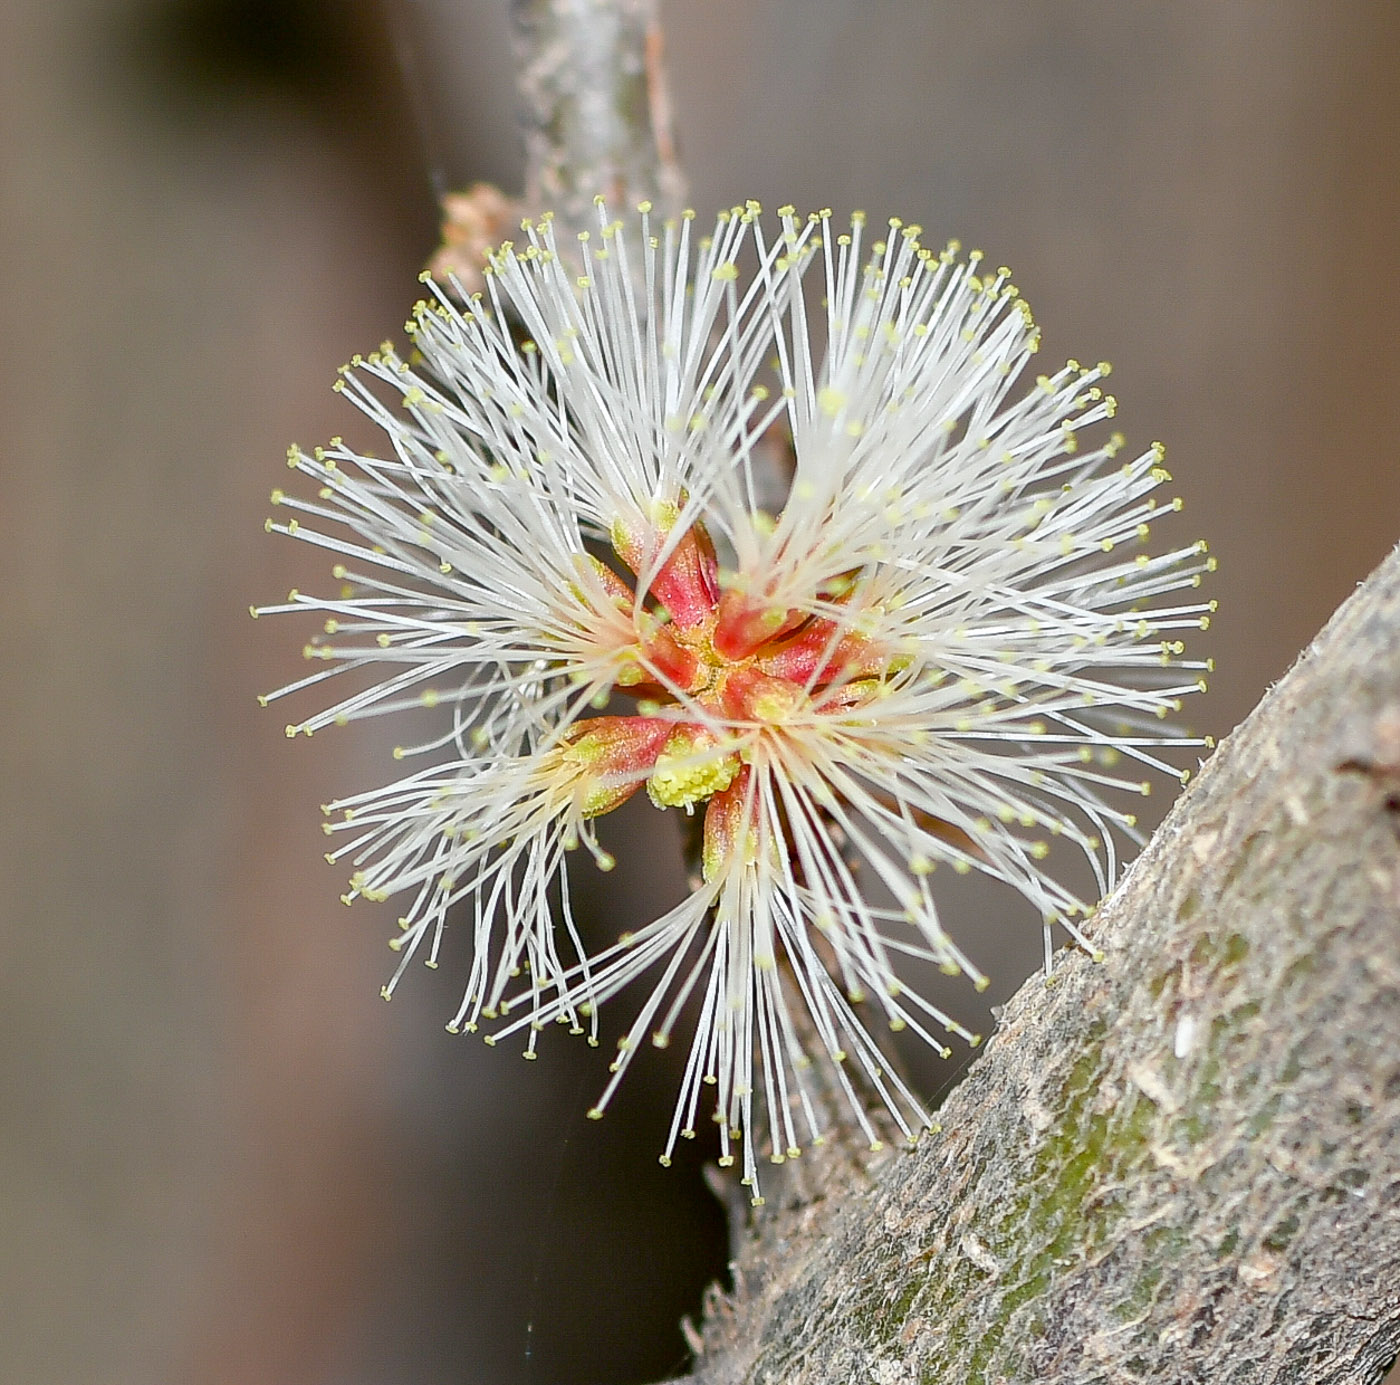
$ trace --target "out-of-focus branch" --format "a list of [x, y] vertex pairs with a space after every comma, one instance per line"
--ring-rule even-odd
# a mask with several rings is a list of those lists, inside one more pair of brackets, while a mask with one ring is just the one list
[[874, 1170], [861, 1167], [842, 1143], [806, 1155], [784, 1206], [759, 1218], [737, 1255], [732, 1296], [712, 1293], [694, 1380], [704, 1385], [847, 1385], [853, 1381], [939, 1385], [1097, 1385], [1133, 1381], [1258, 1385], [1356, 1385], [1377, 1381], [1400, 1346], [1400, 550], [1341, 609], [1295, 667], [1223, 745], [1096, 919], [1108, 961], [1065, 955], [1052, 978], [1031, 980], [1004, 1010], [1000, 1032], [940, 1112], [945, 1132]]
[[513, 0], [512, 12], [527, 161], [524, 203], [530, 211], [552, 210], [562, 224], [574, 230], [591, 225], [591, 201], [601, 193], [617, 209], [648, 198], [666, 213], [678, 212], [685, 190], [675, 148], [664, 71], [662, 36], [656, 0]]

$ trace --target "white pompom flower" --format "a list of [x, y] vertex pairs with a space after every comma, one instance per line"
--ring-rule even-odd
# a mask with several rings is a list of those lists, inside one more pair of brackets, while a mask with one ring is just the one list
[[[1123, 796], [1147, 791], [1146, 771], [1180, 777], [1161, 750], [1189, 744], [1164, 721], [1200, 683], [1204, 663], [1184, 659], [1180, 632], [1207, 625], [1209, 605], [1175, 597], [1214, 564], [1199, 543], [1153, 548], [1148, 527], [1180, 504], [1155, 498], [1167, 477], [1159, 446], [1125, 460], [1099, 364], [1024, 379], [1038, 331], [1005, 270], [920, 246], [919, 229], [893, 220], [868, 249], [862, 215], [840, 230], [827, 212], [765, 225], [754, 204], [721, 215], [711, 236], [698, 237], [691, 217], [657, 226], [645, 203], [630, 226], [600, 207], [598, 230], [561, 250], [548, 217], [492, 255], [485, 295], [469, 303], [434, 284], [406, 327], [415, 349], [356, 357], [337, 384], [386, 434], [388, 457], [361, 455], [338, 441], [289, 462], [317, 485], [318, 498], [272, 497], [292, 518], [268, 527], [330, 549], [341, 590], [259, 610], [322, 612], [327, 633], [305, 649], [320, 668], [276, 697], [338, 678], [350, 691], [287, 734], [422, 705], [441, 707], [438, 737], [395, 752], [427, 767], [326, 809], [356, 897], [405, 899], [394, 985], [414, 954], [435, 965], [446, 924], [471, 930], [471, 969], [453, 1031], [493, 1020], [534, 1054], [538, 1031], [555, 1020], [596, 1039], [602, 1003], [642, 980], [598, 1116], [639, 1048], [685, 1033], [690, 1050], [662, 1161], [708, 1117], [717, 1121], [721, 1164], [738, 1162], [756, 1200], [760, 1158], [782, 1162], [822, 1134], [809, 1071], [813, 1048], [825, 1050], [873, 1144], [872, 1095], [911, 1141], [930, 1118], [884, 1057], [871, 1029], [911, 1029], [941, 1052], [948, 1031], [971, 1037], [901, 978], [920, 959], [986, 984], [967, 943], [946, 932], [932, 885], [935, 866], [982, 872], [1019, 890], [1042, 925], [1089, 947], [1078, 923], [1119, 872], [1119, 842], [1137, 840]], [[571, 916], [566, 857], [579, 845], [609, 869], [596, 822], [642, 787], [658, 807], [700, 817], [704, 846], [692, 894], [661, 918], [590, 957]], [[1049, 868], [1067, 854], [1087, 861], [1090, 899]]]

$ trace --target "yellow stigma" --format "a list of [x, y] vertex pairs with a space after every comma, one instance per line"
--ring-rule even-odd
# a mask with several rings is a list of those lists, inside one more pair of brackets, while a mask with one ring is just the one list
[[648, 795], [657, 807], [689, 807], [729, 788], [741, 767], [739, 755], [723, 749], [707, 733], [681, 728], [670, 737], [647, 783]]

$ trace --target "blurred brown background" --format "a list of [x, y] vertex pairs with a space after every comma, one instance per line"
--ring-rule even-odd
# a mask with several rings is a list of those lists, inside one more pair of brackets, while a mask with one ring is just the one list
[[[725, 1262], [724, 1222], [694, 1163], [664, 1172], [655, 1163], [674, 1075], [640, 1064], [616, 1112], [598, 1126], [581, 1118], [602, 1080], [598, 1054], [557, 1042], [537, 1065], [442, 1033], [456, 994], [453, 968], [412, 974], [391, 1007], [378, 1000], [391, 911], [338, 905], [339, 873], [322, 865], [317, 803], [390, 773], [391, 728], [290, 743], [253, 697], [298, 672], [301, 630], [247, 619], [246, 605], [325, 578], [315, 554], [263, 536], [261, 522], [287, 446], [355, 427], [328, 387], [336, 364], [398, 330], [436, 231], [433, 179], [519, 181], [503, 0], [73, 0], [10, 0], [0, 17], [6, 352], [0, 458], [0, 786], [0, 1379], [31, 1385], [607, 1385], [655, 1378], [685, 1363], [677, 1321]], [[1045, 328], [1047, 357], [1111, 358], [1129, 441], [1164, 440], [1193, 524], [1220, 556], [1213, 692], [1194, 711], [1201, 730], [1228, 731], [1400, 534], [1399, 84], [1400, 6], [1356, 0], [1039, 0], [673, 0], [667, 10], [675, 102], [696, 207], [746, 199], [897, 213], [1011, 264]], [[1005, 994], [1034, 963], [1039, 939], [989, 906], [977, 951]], [[651, 844], [624, 860], [605, 931], [639, 910], [669, 854]], [[642, 804], [631, 830], [655, 831]]]

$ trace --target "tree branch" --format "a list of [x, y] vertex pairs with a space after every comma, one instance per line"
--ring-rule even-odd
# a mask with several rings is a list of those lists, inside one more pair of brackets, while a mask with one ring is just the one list
[[1284, 680], [1221, 747], [1095, 919], [1108, 961], [1063, 953], [1052, 978], [1029, 981], [1005, 1008], [1000, 1031], [940, 1112], [945, 1132], [867, 1169], [843, 1145], [809, 1154], [784, 1206], [759, 1219], [737, 1255], [732, 1296], [712, 1290], [694, 1381], [926, 1385], [1095, 1385], [1126, 1381], [1323, 1385], [1377, 1381], [1400, 1345], [1400, 550], [1341, 609]]
[[594, 197], [602, 193], [616, 209], [649, 197], [668, 215], [678, 211], [685, 192], [673, 139], [662, 52], [662, 33], [654, 0], [513, 0], [512, 10], [527, 159], [525, 205], [534, 212], [550, 208], [564, 225], [580, 229], [592, 224], [591, 210]]

